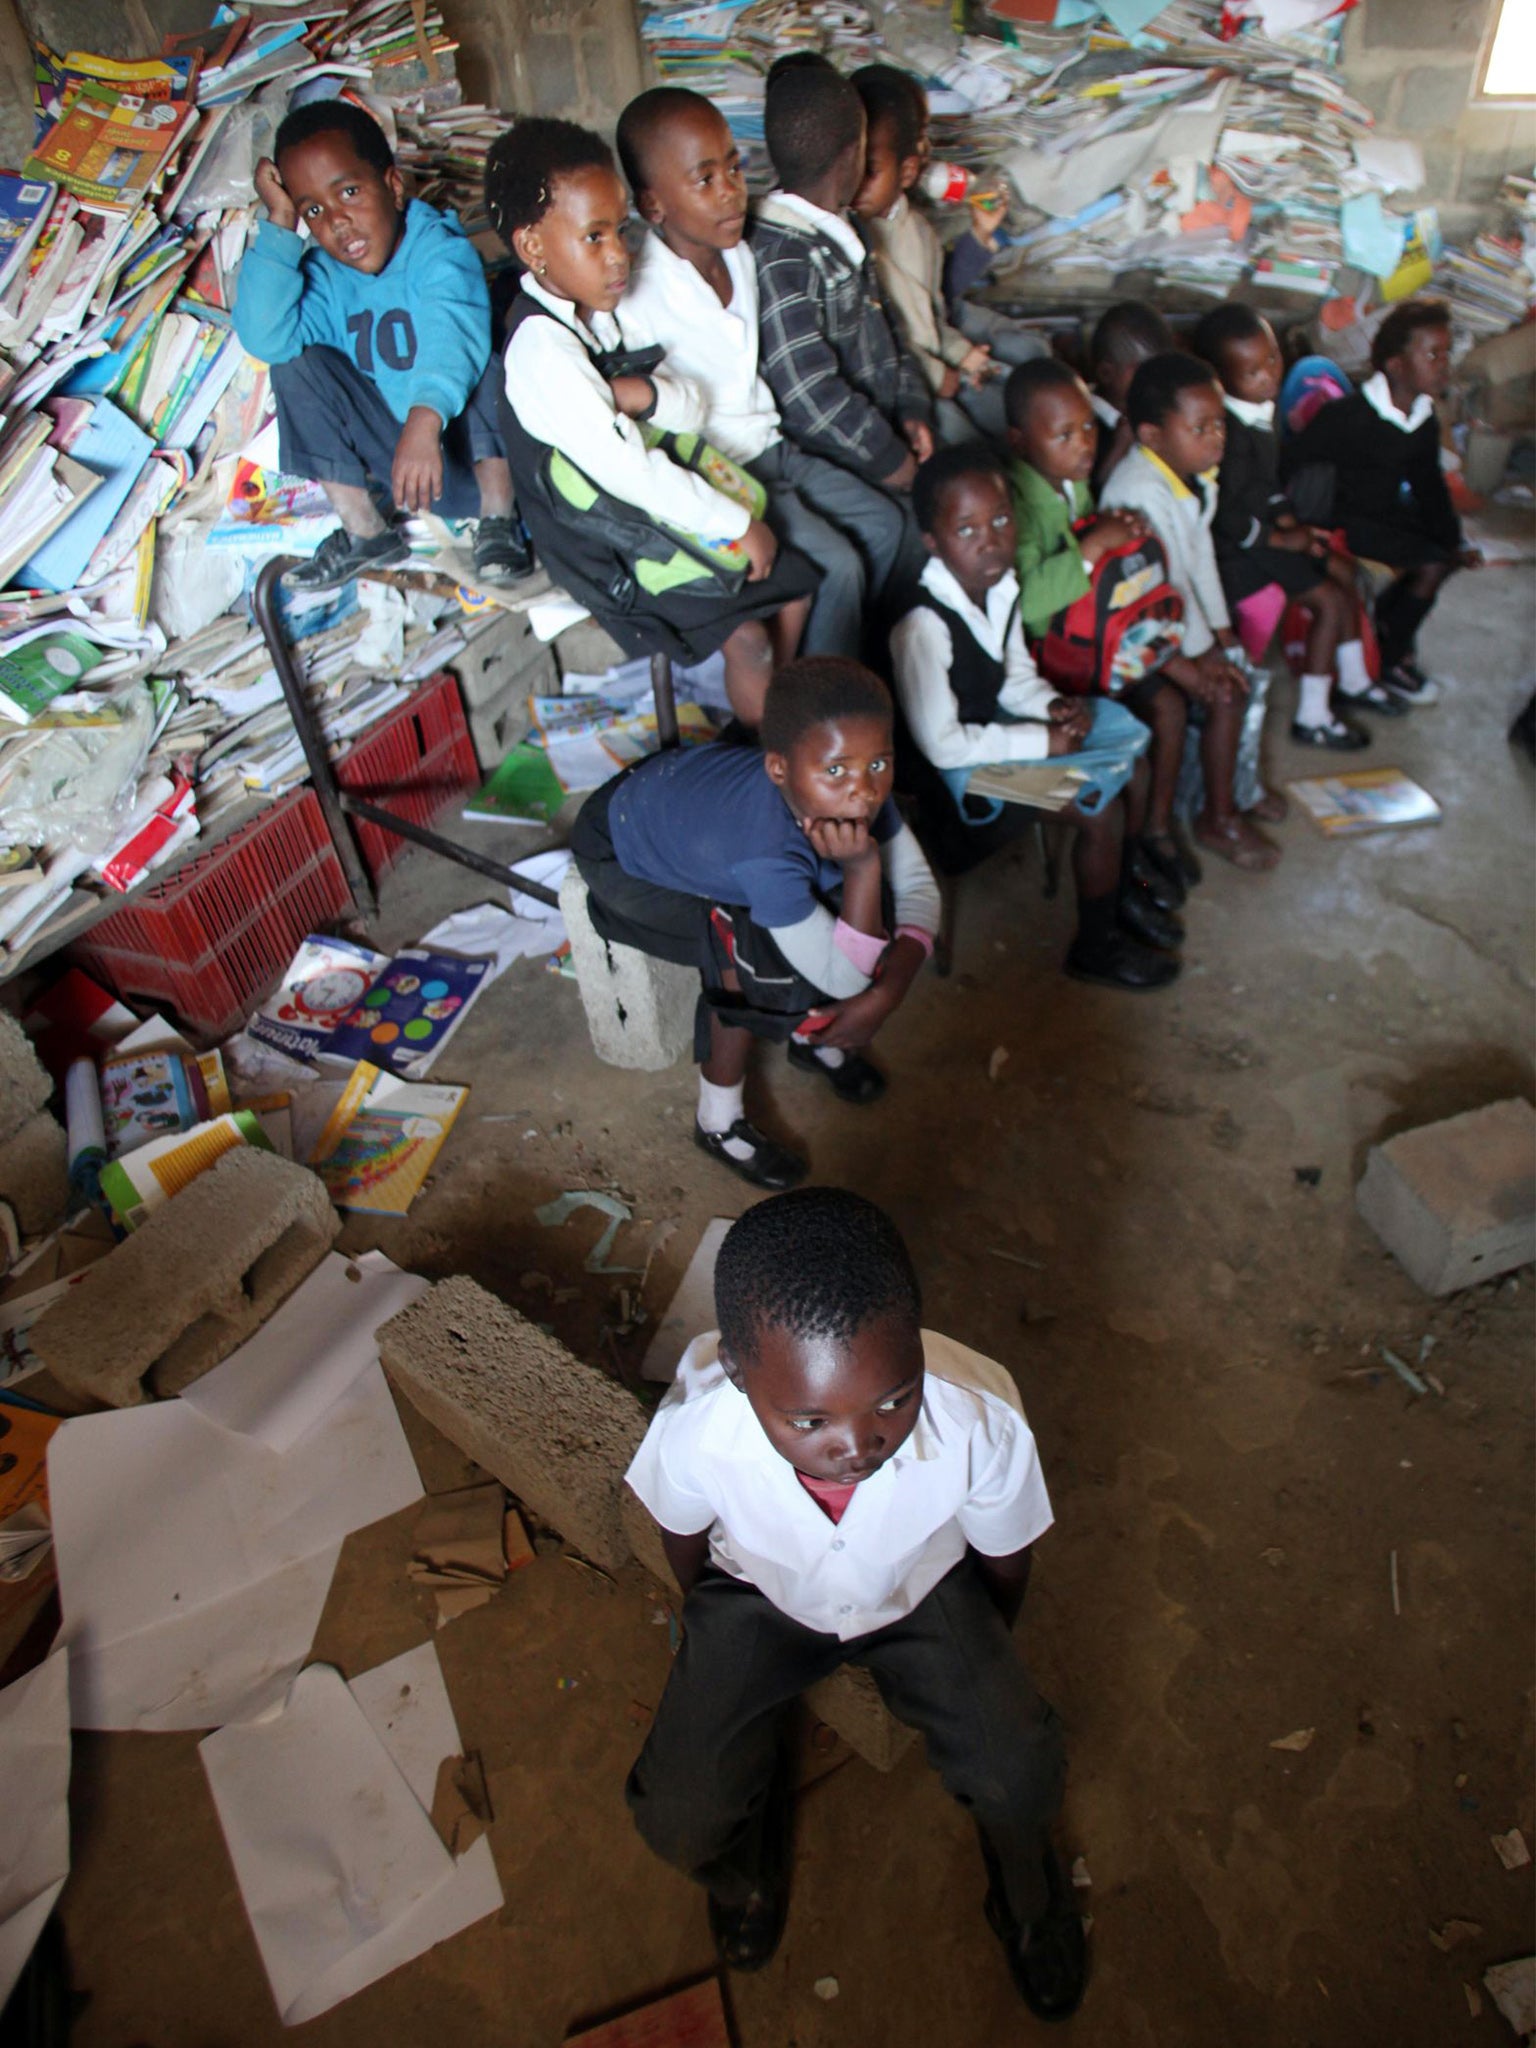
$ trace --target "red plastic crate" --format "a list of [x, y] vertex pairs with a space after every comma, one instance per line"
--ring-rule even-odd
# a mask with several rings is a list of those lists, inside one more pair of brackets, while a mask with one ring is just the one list
[[[461, 796], [478, 788], [482, 778], [454, 675], [445, 671], [427, 681], [408, 701], [380, 722], [335, 764], [340, 787], [426, 827]], [[354, 817], [352, 821], [368, 871], [376, 880], [408, 847], [409, 841]]]
[[306, 787], [286, 797], [214, 849], [182, 866], [170, 880], [99, 923], [68, 951], [75, 963], [123, 997], [149, 998], [196, 1032], [218, 1039], [234, 1031], [277, 983], [302, 938], [352, 907], [346, 879], [326, 830], [318, 798]]

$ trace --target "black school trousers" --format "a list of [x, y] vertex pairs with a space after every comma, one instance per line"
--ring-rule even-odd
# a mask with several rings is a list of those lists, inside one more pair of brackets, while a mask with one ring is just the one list
[[989, 1869], [1001, 1883], [1015, 1920], [1023, 1927], [1041, 1916], [1049, 1900], [1044, 1863], [1049, 1826], [1060, 1806], [1065, 1767], [1057, 1714], [1037, 1693], [973, 1558], [967, 1556], [904, 1619], [847, 1642], [792, 1620], [749, 1583], [708, 1567], [683, 1603], [683, 1638], [646, 1743], [629, 1777], [625, 1794], [641, 1835], [656, 1854], [700, 1883], [727, 1906], [742, 1906], [765, 1873], [769, 1799], [779, 1763], [784, 1715], [800, 1694], [847, 1662], [869, 1670], [891, 1712], [924, 1736], [929, 1763], [979, 1828]]

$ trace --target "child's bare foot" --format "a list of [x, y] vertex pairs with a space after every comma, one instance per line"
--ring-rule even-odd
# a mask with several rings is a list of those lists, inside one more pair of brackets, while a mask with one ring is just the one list
[[1256, 803], [1249, 807], [1245, 815], [1262, 823], [1273, 824], [1283, 823], [1288, 817], [1290, 808], [1287, 798], [1280, 791], [1268, 790]]
[[1261, 835], [1244, 816], [1234, 814], [1218, 822], [1203, 812], [1194, 824], [1194, 836], [1200, 845], [1245, 872], [1268, 872], [1280, 862], [1281, 852]]

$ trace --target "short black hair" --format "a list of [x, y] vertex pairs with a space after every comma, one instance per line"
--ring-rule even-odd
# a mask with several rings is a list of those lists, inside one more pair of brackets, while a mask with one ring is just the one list
[[630, 101], [620, 114], [615, 139], [620, 164], [630, 188], [637, 196], [648, 181], [646, 158], [652, 142], [671, 120], [702, 111], [722, 119], [713, 103], [702, 95], [681, 87], [662, 86], [649, 89]]
[[493, 230], [509, 245], [514, 231], [535, 225], [548, 210], [558, 178], [589, 169], [614, 170], [614, 158], [607, 144], [594, 132], [562, 118], [530, 117], [517, 122], [495, 139], [487, 156], [485, 170], [485, 201]]
[[1383, 371], [1388, 362], [1402, 353], [1410, 344], [1415, 333], [1433, 327], [1451, 328], [1451, 313], [1447, 304], [1439, 300], [1415, 299], [1396, 306], [1385, 317], [1373, 338], [1371, 350], [1371, 366], [1374, 371]]
[[715, 1305], [722, 1346], [737, 1367], [750, 1368], [764, 1328], [784, 1329], [797, 1338], [845, 1345], [873, 1320], [897, 1317], [915, 1330], [921, 1327], [921, 1287], [909, 1253], [892, 1220], [873, 1203], [843, 1188], [810, 1186], [771, 1196], [748, 1209], [732, 1226], [721, 1245], [715, 1271]]
[[1202, 317], [1193, 334], [1192, 343], [1195, 354], [1213, 367], [1219, 376], [1224, 374], [1228, 351], [1235, 345], [1261, 338], [1268, 324], [1255, 307], [1239, 302], [1227, 301], [1213, 308]]
[[1126, 300], [1114, 304], [1102, 315], [1094, 329], [1089, 348], [1089, 363], [1095, 370], [1102, 364], [1128, 364], [1175, 349], [1175, 339], [1164, 317], [1144, 301]]
[[1133, 427], [1148, 425], [1160, 426], [1178, 407], [1185, 391], [1217, 383], [1216, 375], [1210, 364], [1176, 349], [1150, 357], [1136, 370], [1127, 394], [1126, 413]]
[[817, 725], [854, 717], [868, 717], [893, 722], [891, 694], [877, 675], [857, 661], [841, 656], [813, 656], [794, 659], [776, 671], [767, 689], [759, 736], [764, 752], [786, 754], [801, 737]]
[[765, 96], [764, 129], [767, 150], [780, 183], [790, 189], [825, 176], [845, 150], [858, 143], [865, 127], [863, 103], [853, 85], [826, 62], [779, 64], [769, 75]]
[[961, 480], [977, 476], [993, 476], [1006, 485], [1007, 474], [1002, 458], [995, 449], [979, 441], [944, 446], [918, 468], [911, 487], [912, 507], [919, 529], [926, 534], [932, 533], [944, 493]]
[[371, 114], [351, 100], [332, 98], [310, 102], [289, 112], [279, 124], [272, 148], [273, 160], [280, 164], [283, 154], [322, 135], [345, 135], [363, 162], [383, 176], [395, 167], [395, 159], [384, 130]]
[[1004, 391], [1007, 422], [1011, 428], [1022, 430], [1027, 424], [1030, 409], [1035, 398], [1045, 391], [1077, 389], [1083, 383], [1078, 373], [1058, 357], [1046, 356], [1031, 359], [1016, 365], [1009, 373]]
[[929, 117], [926, 93], [914, 76], [894, 66], [876, 63], [861, 67], [852, 73], [850, 79], [864, 106], [870, 134], [879, 122], [889, 124], [896, 156], [900, 161], [917, 154]]

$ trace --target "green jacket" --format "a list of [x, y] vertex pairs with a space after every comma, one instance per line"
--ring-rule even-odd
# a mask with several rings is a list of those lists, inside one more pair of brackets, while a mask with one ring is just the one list
[[1061, 490], [1028, 464], [1015, 459], [1008, 467], [1017, 531], [1017, 568], [1021, 592], [1021, 620], [1027, 635], [1042, 635], [1054, 617], [1090, 589], [1090, 577], [1071, 527], [1074, 520], [1090, 515], [1095, 508], [1088, 485], [1075, 481], [1071, 486], [1073, 505], [1070, 513]]

